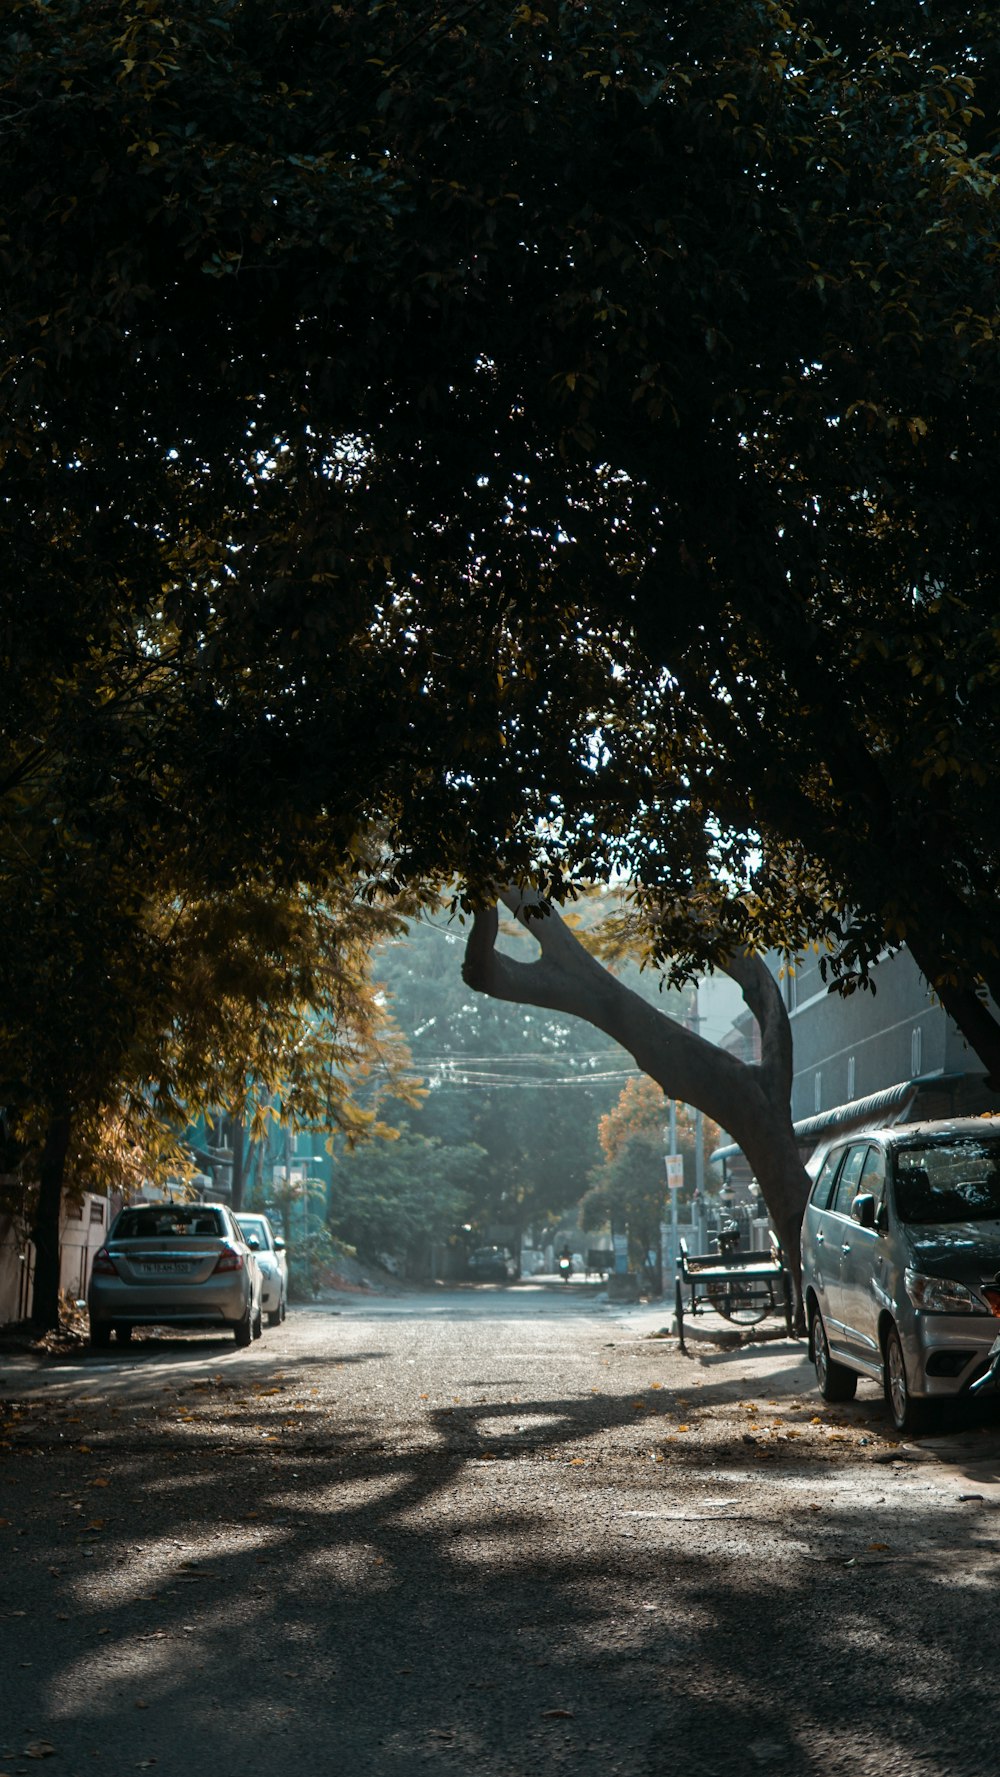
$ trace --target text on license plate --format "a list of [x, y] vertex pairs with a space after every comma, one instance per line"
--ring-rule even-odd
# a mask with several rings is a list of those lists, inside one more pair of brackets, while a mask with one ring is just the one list
[[151, 1275], [169, 1274], [174, 1275], [190, 1271], [191, 1265], [185, 1261], [156, 1261], [143, 1264], [141, 1268], [144, 1274]]

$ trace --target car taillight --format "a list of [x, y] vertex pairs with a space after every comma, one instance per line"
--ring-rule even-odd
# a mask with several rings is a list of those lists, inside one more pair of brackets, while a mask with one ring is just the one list
[[107, 1248], [103, 1247], [95, 1253], [92, 1263], [92, 1274], [105, 1276], [118, 1275], [116, 1266]]
[[982, 1287], [981, 1292], [994, 1316], [1000, 1319], [1000, 1287]]
[[220, 1253], [213, 1272], [234, 1272], [243, 1269], [243, 1259], [241, 1254], [233, 1248], [226, 1246]]

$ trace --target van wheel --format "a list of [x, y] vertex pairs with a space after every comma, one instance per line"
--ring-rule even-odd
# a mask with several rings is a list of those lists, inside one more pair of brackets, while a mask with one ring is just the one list
[[814, 1309], [810, 1323], [810, 1354], [816, 1370], [817, 1385], [822, 1398], [829, 1402], [845, 1402], [854, 1398], [857, 1387], [858, 1377], [856, 1373], [832, 1359], [822, 1317], [818, 1309]]
[[924, 1401], [916, 1399], [910, 1394], [903, 1351], [897, 1328], [891, 1323], [886, 1332], [884, 1342], [884, 1389], [886, 1401], [896, 1431], [914, 1434], [925, 1428], [929, 1417], [929, 1409]]

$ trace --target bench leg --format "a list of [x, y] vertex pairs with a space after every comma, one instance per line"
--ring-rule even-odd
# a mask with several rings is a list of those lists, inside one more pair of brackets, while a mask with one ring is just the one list
[[686, 1347], [684, 1339], [683, 1318], [683, 1292], [681, 1283], [678, 1279], [675, 1288], [675, 1311], [680, 1350], [686, 1354]]

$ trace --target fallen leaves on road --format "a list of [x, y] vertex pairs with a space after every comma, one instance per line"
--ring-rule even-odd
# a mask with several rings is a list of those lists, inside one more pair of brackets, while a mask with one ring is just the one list
[[40, 1760], [55, 1754], [56, 1748], [51, 1742], [42, 1739], [30, 1742], [23, 1750], [22, 1756], [35, 1760]]
[[541, 1712], [542, 1719], [575, 1719], [573, 1710], [563, 1708], [551, 1708]]

